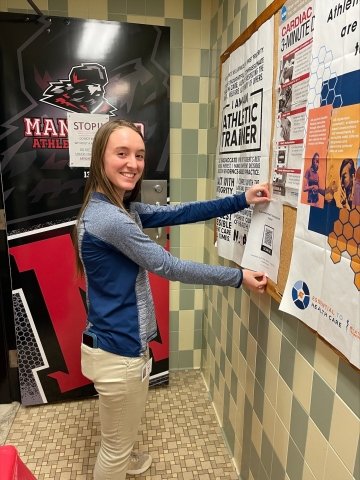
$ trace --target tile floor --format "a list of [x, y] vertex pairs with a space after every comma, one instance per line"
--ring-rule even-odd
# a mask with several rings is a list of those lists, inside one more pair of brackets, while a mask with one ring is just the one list
[[[162, 480], [171, 479], [188, 480], [192, 479], [207, 480], [237, 480], [238, 477], [226, 447], [212, 406], [200, 372], [196, 370], [170, 372], [170, 386], [150, 389], [145, 416], [136, 446], [152, 454], [154, 460], [150, 469], [143, 476], [129, 477], [129, 480], [141, 479]], [[17, 449], [22, 460], [38, 479], [67, 480], [91, 479], [93, 467], [99, 443], [99, 424], [96, 398], [32, 407], [19, 407], [6, 437], [2, 443], [14, 445]]]

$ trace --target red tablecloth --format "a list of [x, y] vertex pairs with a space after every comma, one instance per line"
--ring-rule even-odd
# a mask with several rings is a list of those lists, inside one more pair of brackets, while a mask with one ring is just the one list
[[21, 460], [18, 453], [16, 447], [9, 445], [0, 446], [0, 474], [1, 480], [36, 480], [36, 478]]

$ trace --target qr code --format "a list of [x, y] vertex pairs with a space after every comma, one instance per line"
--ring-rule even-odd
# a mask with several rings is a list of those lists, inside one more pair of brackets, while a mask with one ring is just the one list
[[264, 229], [262, 241], [261, 250], [270, 255], [272, 255], [273, 248], [274, 228], [267, 225], [264, 225]]

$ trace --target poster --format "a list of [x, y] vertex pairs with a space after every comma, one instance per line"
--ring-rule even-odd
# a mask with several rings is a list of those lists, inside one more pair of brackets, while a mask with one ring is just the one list
[[[0, 123], [1, 183], [6, 216], [7, 256], [11, 269], [11, 278], [6, 279], [13, 289], [4, 300], [7, 320], [16, 333], [21, 400], [26, 405], [58, 401], [95, 394], [93, 386], [81, 373], [80, 364], [81, 335], [86, 323], [85, 282], [76, 276], [71, 234], [82, 200], [88, 164], [83, 159], [74, 166], [70, 164], [68, 113], [85, 119], [89, 115], [96, 119], [120, 118], [142, 124], [147, 146], [146, 179], [169, 180], [169, 165], [170, 27], [54, 17], [50, 21], [43, 17], [17, 13], [0, 13], [1, 21], [0, 41], [7, 47], [2, 50], [0, 84], [1, 100]], [[158, 336], [150, 343], [155, 383], [167, 383], [169, 355], [168, 332], [168, 282], [150, 276], [158, 322]]]
[[[244, 192], [254, 184], [260, 183], [268, 180], [271, 120], [273, 53], [273, 18], [271, 18], [244, 44], [231, 53], [229, 58], [222, 64], [221, 95], [219, 121], [219, 132], [217, 150], [216, 194], [219, 199], [229, 195]], [[217, 245], [219, 255], [240, 264], [245, 246], [253, 209], [248, 208], [240, 212], [217, 219]]]
[[298, 198], [304, 141], [304, 132], [306, 121], [306, 110], [310, 71], [310, 65], [313, 33], [314, 27], [314, 15], [313, 0], [288, 0], [281, 9], [280, 22], [278, 33], [278, 59], [277, 72], [275, 126], [274, 131], [272, 167], [272, 191], [274, 196], [286, 204], [296, 207]]
[[308, 109], [309, 109], [303, 165], [293, 251], [289, 274], [280, 309], [297, 317], [317, 332], [348, 359], [353, 365], [360, 368], [360, 193], [360, 89], [355, 87], [360, 85], [359, 13], [359, 2], [329, 2], [316, 2], [311, 71], [309, 82]]
[[267, 204], [254, 206], [252, 221], [248, 234], [248, 239], [241, 264], [242, 267], [252, 270], [264, 272], [273, 282], [277, 283], [278, 274], [280, 259], [280, 251], [283, 228], [283, 204], [278, 200], [274, 199]]

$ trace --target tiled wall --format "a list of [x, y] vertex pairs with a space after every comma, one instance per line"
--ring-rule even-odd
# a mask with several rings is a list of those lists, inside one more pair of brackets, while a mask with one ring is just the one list
[[[360, 480], [360, 374], [338, 357], [329, 346], [296, 319], [278, 311], [278, 304], [267, 295], [257, 296], [243, 290], [213, 287], [201, 288], [195, 286], [171, 284], [170, 364], [172, 369], [201, 367], [230, 451], [243, 480]], [[214, 194], [214, 172], [217, 131], [218, 77], [220, 55], [271, 1], [263, 0], [35, 0], [36, 4], [45, 14], [166, 25], [171, 27], [171, 201], [176, 202], [212, 198]], [[184, 258], [212, 263], [228, 264], [218, 257], [213, 245], [213, 221], [200, 225], [172, 228], [171, 240], [173, 253]], [[0, 0], [0, 11], [32, 11], [25, 0]]]

